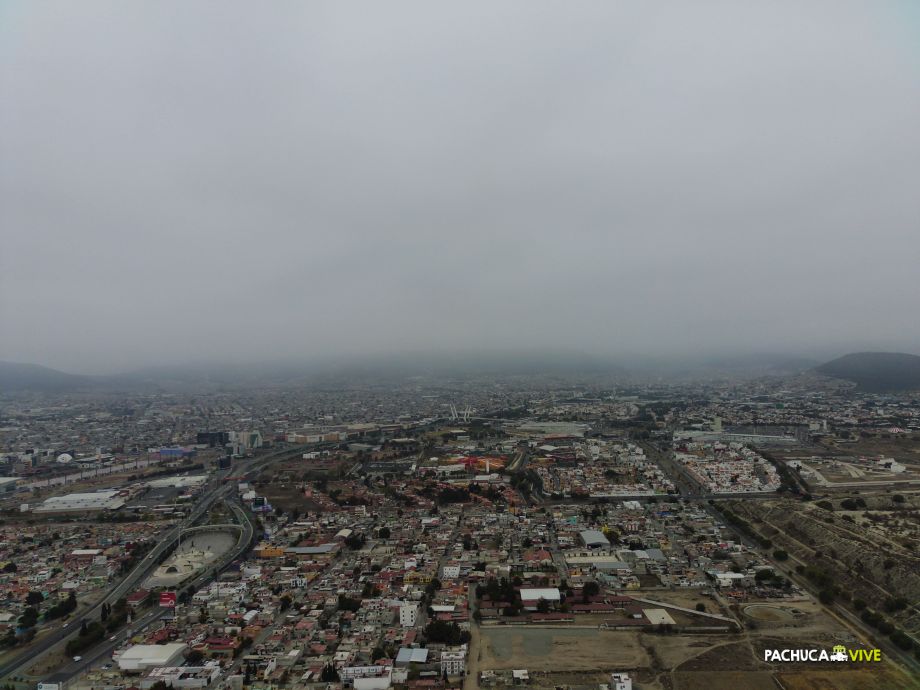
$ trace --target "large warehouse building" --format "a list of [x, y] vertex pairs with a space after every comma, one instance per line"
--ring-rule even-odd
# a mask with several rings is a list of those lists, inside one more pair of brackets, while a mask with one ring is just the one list
[[584, 545], [589, 548], [609, 548], [610, 542], [603, 533], [598, 530], [589, 529], [581, 531], [579, 535]]
[[140, 672], [157, 667], [175, 666], [181, 663], [186, 646], [184, 643], [170, 643], [162, 645], [145, 645], [141, 644], [132, 646], [122, 652], [117, 658], [117, 662], [121, 671], [132, 672]]
[[119, 491], [101, 491], [90, 493], [75, 493], [49, 498], [34, 508], [34, 512], [39, 513], [88, 512], [120, 509], [125, 503], [124, 498]]

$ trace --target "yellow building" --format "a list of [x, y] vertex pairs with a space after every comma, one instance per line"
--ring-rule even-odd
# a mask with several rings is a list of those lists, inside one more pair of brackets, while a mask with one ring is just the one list
[[274, 546], [266, 544], [261, 544], [254, 550], [258, 558], [279, 558], [284, 556], [284, 549], [279, 546]]
[[410, 571], [405, 574], [403, 579], [406, 584], [426, 584], [430, 583], [432, 579], [432, 574], [418, 571]]

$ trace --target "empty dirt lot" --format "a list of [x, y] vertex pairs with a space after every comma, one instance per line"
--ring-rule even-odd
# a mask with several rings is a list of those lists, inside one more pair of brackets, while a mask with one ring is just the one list
[[482, 659], [480, 669], [528, 669], [532, 671], [579, 671], [625, 669], [649, 665], [648, 656], [638, 643], [635, 633], [618, 631], [599, 631], [595, 629], [527, 628], [497, 627], [481, 628]]
[[920, 680], [909, 678], [892, 670], [888, 665], [876, 668], [852, 670], [843, 669], [808, 671], [777, 674], [777, 678], [787, 690], [917, 690], [920, 686]]
[[778, 690], [770, 672], [763, 672], [729, 671], [727, 672], [679, 672], [674, 674], [675, 690]]

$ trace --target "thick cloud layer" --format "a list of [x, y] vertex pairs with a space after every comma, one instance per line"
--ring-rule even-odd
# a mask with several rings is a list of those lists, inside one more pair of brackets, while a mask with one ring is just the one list
[[164, 362], [471, 348], [573, 348], [595, 353], [805, 352], [858, 349], [920, 350], [920, 17], [906, 2], [716, 3], [387, 2], [21, 2], [0, 7], [0, 359], [34, 361], [80, 371], [106, 371]]

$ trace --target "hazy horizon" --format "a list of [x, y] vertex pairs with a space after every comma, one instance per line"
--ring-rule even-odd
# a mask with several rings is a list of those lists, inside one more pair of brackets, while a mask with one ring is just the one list
[[0, 6], [0, 339], [0, 360], [35, 363], [75, 373], [116, 373], [148, 366], [211, 362], [272, 362], [432, 353], [566, 351], [597, 357], [684, 359], [769, 354], [823, 359], [866, 349], [920, 353], [920, 194], [920, 14], [907, 3], [822, 2], [784, 5], [582, 3], [578, 7], [518, 1], [445, 6], [415, 1], [351, 6], [334, 3], [21, 3]]
[[[853, 352], [783, 353], [779, 352], [723, 353], [714, 352], [692, 355], [653, 355], [637, 353], [601, 354], [569, 349], [521, 349], [500, 350], [403, 351], [390, 353], [336, 354], [274, 358], [246, 358], [208, 357], [160, 363], [144, 363], [124, 369], [100, 368], [73, 369], [53, 366], [41, 362], [0, 360], [0, 364], [39, 366], [69, 374], [88, 376], [149, 376], [153, 378], [186, 374], [193, 378], [211, 375], [232, 376], [243, 373], [251, 377], [263, 373], [267, 376], [341, 374], [365, 373], [371, 376], [466, 373], [470, 374], [539, 372], [542, 365], [548, 373], [567, 372], [581, 374], [593, 371], [665, 378], [690, 375], [703, 378], [735, 372], [748, 376], [760, 371], [777, 373], [807, 370]], [[914, 352], [906, 354], [920, 357]]]

